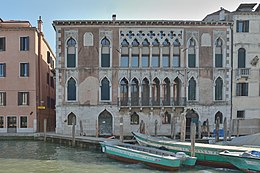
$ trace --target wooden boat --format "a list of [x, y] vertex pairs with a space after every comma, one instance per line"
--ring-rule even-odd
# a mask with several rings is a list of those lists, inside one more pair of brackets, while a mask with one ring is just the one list
[[[226, 150], [232, 151], [243, 152], [250, 150], [256, 150], [256, 148], [245, 147], [229, 146], [211, 144], [195, 143], [195, 155], [197, 158], [197, 160], [196, 164], [198, 164], [216, 167], [227, 168], [235, 168], [234, 164], [229, 163], [227, 159], [218, 154]], [[182, 142], [174, 141], [168, 138], [162, 137], [159, 138], [150, 136], [148, 135], [135, 132], [132, 132], [135, 138], [140, 145], [142, 145], [159, 148], [162, 147], [168, 149], [169, 151], [176, 152], [185, 152], [186, 154], [190, 154], [191, 148], [191, 143], [189, 142]]]
[[178, 170], [181, 164], [187, 165], [190, 166], [194, 166], [196, 162], [196, 158], [187, 156], [186, 154], [182, 153], [177, 153], [175, 154], [171, 152], [158, 149], [154, 148], [135, 145], [122, 143], [118, 141], [107, 141], [103, 142], [100, 142], [102, 150], [102, 152], [106, 153], [109, 157], [119, 160], [132, 163], [141, 163], [154, 167], [162, 169], [171, 170]]
[[252, 150], [254, 151], [240, 152], [235, 152], [225, 151], [220, 153], [220, 155], [228, 160], [228, 162], [234, 165], [235, 166], [239, 169], [245, 172], [260, 172], [260, 151], [256, 151]]

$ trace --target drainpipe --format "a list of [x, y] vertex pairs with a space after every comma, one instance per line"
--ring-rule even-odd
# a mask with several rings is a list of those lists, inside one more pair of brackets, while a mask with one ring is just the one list
[[230, 110], [230, 115], [231, 113], [230, 117], [229, 132], [229, 139], [230, 141], [231, 137], [233, 131], [232, 128], [233, 130], [232, 121], [232, 114], [233, 110], [232, 112], [233, 106], [233, 23], [230, 24], [231, 34], [231, 92], [230, 105], [231, 103]]
[[37, 22], [38, 22], [38, 29], [37, 33], [38, 39], [38, 51], [37, 68], [38, 66], [37, 71], [37, 78], [36, 76], [37, 80], [36, 79], [37, 83], [37, 97], [36, 95], [37, 100], [37, 108], [36, 106], [37, 112], [37, 132], [41, 131], [40, 130], [40, 115], [41, 117], [40, 110], [38, 108], [41, 104], [41, 73], [40, 75], [41, 67], [40, 69], [41, 65], [41, 46], [42, 30], [42, 23], [41, 16], [39, 16], [39, 18]]

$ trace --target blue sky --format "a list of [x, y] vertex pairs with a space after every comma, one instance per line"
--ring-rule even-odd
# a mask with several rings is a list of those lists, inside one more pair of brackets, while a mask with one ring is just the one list
[[33, 26], [37, 26], [37, 20], [39, 16], [42, 16], [43, 24], [43, 31], [46, 39], [49, 43], [55, 53], [55, 32], [52, 26], [53, 20], [85, 20], [96, 20], [94, 19], [103, 20], [110, 20], [113, 13], [116, 14], [118, 19], [122, 20], [126, 19], [145, 19], [150, 20], [154, 19], [158, 20], [162, 19], [167, 20], [201, 20], [208, 14], [218, 10], [222, 7], [228, 10], [233, 11], [237, 8], [240, 3], [244, 3], [259, 2], [259, 0], [250, 0], [252, 1], [244, 0], [71, 0], [45, 0], [41, 1], [33, 0], [2, 0], [0, 4], [0, 17], [4, 20], [28, 20]]

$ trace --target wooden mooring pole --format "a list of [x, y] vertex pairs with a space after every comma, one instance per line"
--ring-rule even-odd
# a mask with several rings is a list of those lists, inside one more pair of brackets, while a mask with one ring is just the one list
[[225, 116], [224, 121], [224, 140], [226, 143], [227, 139], [227, 120]]
[[185, 141], [186, 133], [186, 118], [185, 114], [182, 114], [181, 119], [181, 128], [180, 137], [180, 141], [183, 142]]
[[194, 157], [195, 157], [195, 146], [196, 132], [196, 124], [195, 123], [191, 123], [191, 133], [190, 131], [191, 137], [190, 135], [191, 141], [191, 156]]
[[215, 138], [215, 142], [218, 142], [219, 140], [219, 125], [220, 121], [219, 117], [217, 117], [216, 124], [215, 132], [216, 132]]
[[124, 138], [123, 133], [123, 118], [121, 115], [120, 120], [120, 140], [122, 143]]
[[72, 146], [75, 147], [75, 127], [76, 121], [75, 123], [75, 118], [73, 118], [72, 122], [73, 120], [72, 125]]
[[47, 124], [47, 119], [45, 117], [44, 122], [44, 142], [46, 142], [46, 138]]
[[157, 134], [158, 122], [159, 121], [155, 120], [155, 136], [157, 136]]

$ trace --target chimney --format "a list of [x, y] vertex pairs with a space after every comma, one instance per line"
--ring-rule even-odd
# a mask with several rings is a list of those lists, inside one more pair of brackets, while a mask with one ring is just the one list
[[220, 21], [224, 21], [225, 19], [225, 9], [221, 7], [221, 11], [219, 13], [219, 19]]
[[39, 16], [38, 23], [38, 30], [41, 34], [42, 30], [42, 23], [43, 23], [41, 19], [41, 16]]
[[116, 14], [113, 14], [112, 17], [112, 21], [115, 22], [116, 20]]

